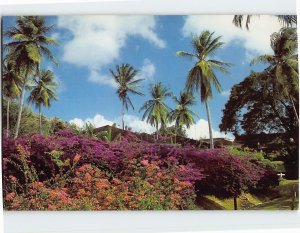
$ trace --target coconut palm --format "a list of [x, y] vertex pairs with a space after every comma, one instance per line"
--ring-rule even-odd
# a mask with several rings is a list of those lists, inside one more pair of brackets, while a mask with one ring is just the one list
[[283, 28], [278, 32], [271, 34], [271, 47], [274, 53], [275, 54], [268, 54], [260, 56], [252, 60], [251, 65], [258, 63], [263, 63], [268, 65], [268, 66], [263, 73], [269, 80], [269, 84], [271, 84], [274, 92], [287, 97], [290, 101], [294, 111], [295, 116], [298, 122], [299, 122], [298, 112], [297, 111], [294, 102], [298, 102], [299, 88], [298, 61], [297, 48], [298, 50], [297, 43], [298, 45], [296, 28]]
[[[285, 27], [292, 27], [296, 25], [297, 23], [297, 16], [295, 15], [277, 15], [277, 17], [280, 23]], [[245, 18], [246, 18], [245, 26], [247, 30], [249, 30], [249, 26], [251, 21], [251, 17], [252, 19], [253, 15], [234, 15], [233, 22], [234, 25], [238, 27], [242, 28], [242, 25]]]
[[6, 59], [4, 59], [3, 65], [2, 82], [2, 86], [4, 97], [6, 98], [7, 102], [7, 111], [6, 134], [7, 138], [9, 136], [10, 126], [10, 120], [9, 122], [10, 116], [10, 102], [15, 99], [20, 95], [21, 91], [20, 85], [21, 87], [23, 80], [23, 79], [20, 75], [16, 73], [15, 65], [13, 61], [10, 61]]
[[162, 128], [166, 125], [169, 113], [171, 110], [165, 103], [166, 98], [172, 96], [172, 92], [170, 92], [168, 88], [164, 87], [162, 83], [160, 82], [158, 83], [150, 86], [150, 91], [151, 99], [145, 102], [141, 108], [140, 107], [140, 112], [144, 111], [143, 115], [142, 120], [147, 119], [146, 121], [156, 128], [156, 139], [158, 139], [159, 131], [159, 124]]
[[193, 67], [189, 72], [186, 82], [186, 88], [188, 92], [200, 93], [201, 102], [205, 104], [207, 115], [209, 130], [210, 142], [210, 146], [212, 149], [214, 148], [212, 131], [211, 124], [211, 119], [209, 107], [208, 102], [213, 97], [212, 92], [212, 87], [211, 82], [213, 83], [217, 91], [221, 93], [221, 86], [215, 74], [215, 70], [222, 72], [229, 75], [227, 68], [232, 64], [212, 59], [211, 57], [216, 51], [218, 49], [222, 47], [224, 43], [220, 41], [220, 37], [213, 38], [214, 34], [208, 31], [203, 31], [199, 37], [193, 36], [192, 40], [192, 44], [194, 49], [194, 53], [192, 53], [181, 51], [177, 52], [178, 56], [188, 57], [196, 60], [196, 61]]
[[121, 66], [117, 65], [116, 68], [116, 73], [112, 70], [110, 70], [111, 73], [117, 85], [117, 90], [116, 92], [122, 104], [122, 128], [124, 131], [125, 127], [124, 116], [125, 108], [128, 112], [128, 106], [130, 105], [134, 111], [134, 107], [130, 98], [129, 97], [129, 93], [134, 94], [140, 95], [140, 96], [144, 94], [136, 90], [141, 86], [137, 85], [144, 79], [135, 79], [135, 78], [138, 74], [138, 70], [136, 70], [131, 66], [128, 64], [122, 64]]
[[31, 91], [29, 96], [28, 97], [28, 102], [34, 104], [37, 109], [38, 107], [39, 113], [39, 128], [41, 134], [42, 132], [42, 112], [41, 110], [42, 106], [49, 108], [51, 103], [51, 100], [57, 100], [56, 90], [57, 82], [54, 81], [54, 75], [52, 71], [48, 70], [47, 71], [43, 70], [42, 70], [38, 79], [34, 79], [32, 84], [28, 87]]
[[[174, 95], [173, 99], [177, 105], [175, 109], [170, 112], [169, 116], [169, 120], [170, 122], [174, 122], [175, 120], [175, 134], [176, 134], [177, 134], [178, 129], [181, 133], [182, 131], [183, 126], [185, 126], [188, 128], [193, 124], [195, 123], [194, 116], [198, 115], [189, 109], [192, 105], [196, 104], [195, 103], [194, 96], [190, 94], [191, 93], [184, 91], [186, 92], [180, 92], [180, 97], [178, 98]], [[176, 135], [175, 135], [175, 141], [176, 139]]]
[[45, 17], [39, 16], [22, 16], [16, 18], [16, 25], [7, 29], [5, 36], [9, 37], [11, 41], [4, 45], [4, 49], [8, 51], [9, 59], [14, 61], [16, 65], [17, 71], [16, 69], [17, 74], [21, 69], [25, 70], [24, 80], [21, 89], [21, 95], [15, 134], [15, 138], [18, 136], [20, 125], [25, 95], [25, 89], [31, 72], [39, 73], [39, 66], [41, 62], [42, 56], [44, 56], [49, 59], [55, 63], [57, 63], [54, 57], [48, 47], [50, 45], [57, 45], [56, 41], [51, 38], [46, 36], [54, 27], [46, 25]]

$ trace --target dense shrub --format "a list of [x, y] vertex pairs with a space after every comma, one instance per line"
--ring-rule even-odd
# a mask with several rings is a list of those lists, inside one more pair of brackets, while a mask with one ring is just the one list
[[[195, 209], [195, 196], [193, 183], [182, 179], [179, 175], [187, 168], [183, 165], [177, 165], [176, 161], [167, 159], [166, 161], [151, 161], [144, 159], [126, 159], [127, 166], [122, 172], [111, 177], [103, 170], [91, 164], [77, 165], [80, 162], [81, 156], [77, 154], [72, 161], [68, 160], [61, 160], [59, 151], [51, 152], [51, 163], [59, 167], [59, 172], [51, 173], [51, 178], [42, 182], [38, 179], [36, 171], [30, 162], [30, 155], [29, 151], [18, 144], [17, 149], [18, 152], [15, 163], [22, 173], [24, 178], [22, 182], [14, 176], [10, 175], [4, 177], [8, 181], [5, 190], [5, 209], [11, 210], [122, 210], [133, 209], [144, 210], [162, 210]], [[68, 172], [63, 172], [64, 167], [68, 167]], [[167, 168], [164, 163], [168, 164]]]
[[[195, 196], [195, 187], [198, 195], [204, 195], [208, 194], [220, 197], [233, 197], [245, 192], [259, 188], [265, 188], [276, 183], [277, 178], [272, 170], [252, 161], [250, 157], [233, 155], [226, 149], [200, 150], [191, 146], [180, 147], [170, 144], [156, 144], [143, 141], [129, 133], [125, 136], [121, 136], [117, 141], [107, 143], [99, 139], [93, 139], [86, 136], [78, 136], [69, 130], [58, 131], [55, 135], [46, 137], [38, 134], [20, 137], [16, 141], [10, 138], [3, 138], [3, 186], [4, 194], [14, 196], [6, 202], [6, 209], [15, 209], [13, 202], [18, 198], [20, 205], [17, 209], [49, 209], [53, 208], [62, 209], [190, 209]], [[78, 181], [84, 179], [78, 168], [88, 167], [93, 172], [90, 193], [86, 189], [86, 181], [79, 185], [74, 180]], [[71, 204], [56, 204], [49, 199], [49, 192], [63, 192]], [[23, 204], [33, 198], [28, 190], [35, 184], [40, 181], [39, 185], [43, 187], [35, 195], [37, 205], [29, 205]], [[96, 183], [107, 179], [109, 188], [102, 190], [98, 190]], [[111, 197], [113, 201], [108, 207], [102, 199], [98, 199], [101, 195]], [[135, 202], [130, 202], [126, 194], [127, 190]], [[84, 190], [85, 195], [78, 195], [79, 190]], [[118, 185], [114, 183], [116, 179], [120, 181]], [[127, 202], [133, 204], [128, 206]], [[48, 207], [49, 202], [52, 207]]]

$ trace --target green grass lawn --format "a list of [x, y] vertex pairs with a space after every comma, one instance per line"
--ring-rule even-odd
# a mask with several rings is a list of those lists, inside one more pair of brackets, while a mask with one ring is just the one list
[[299, 206], [299, 181], [297, 180], [283, 180], [279, 183], [281, 184], [273, 190], [271, 190], [276, 192], [279, 194], [274, 196], [274, 194], [266, 201], [259, 205], [254, 206], [248, 209], [259, 210], [261, 209], [266, 210], [292, 210], [290, 209], [298, 210]]
[[[290, 210], [292, 209], [297, 210], [299, 206], [299, 189], [298, 191], [299, 184], [299, 180], [282, 180], [279, 186], [275, 187], [264, 192], [253, 194], [246, 193], [242, 195], [237, 199], [238, 209], [243, 210]], [[233, 198], [227, 199], [219, 199], [214, 196], [204, 196], [197, 198], [197, 204], [200, 209], [211, 210], [234, 210]]]

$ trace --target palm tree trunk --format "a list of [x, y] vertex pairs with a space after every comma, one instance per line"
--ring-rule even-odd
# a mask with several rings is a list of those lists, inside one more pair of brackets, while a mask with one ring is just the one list
[[156, 126], [156, 140], [158, 140], [159, 135], [158, 124]]
[[41, 104], [39, 107], [39, 129], [41, 135], [42, 133], [42, 117], [41, 108]]
[[210, 110], [206, 99], [205, 101], [205, 105], [207, 113], [207, 115], [209, 130], [210, 144], [210, 148], [213, 149], [214, 149], [214, 144], [212, 131], [211, 122]]
[[8, 97], [7, 102], [7, 120], [6, 129], [7, 129], [6, 133], [6, 137], [9, 137], [9, 127], [10, 129], [9, 125], [10, 123], [9, 122], [10, 108], [10, 100]]
[[21, 120], [21, 117], [23, 109], [26, 87], [28, 77], [29, 67], [27, 67], [24, 81], [22, 88], [21, 94], [20, 103], [18, 114], [18, 116], [16, 124], [16, 129], [14, 139], [16, 139], [18, 137]]
[[295, 105], [293, 100], [292, 99], [290, 95], [289, 94], [289, 98], [292, 104], [293, 110], [297, 120], [298, 126], [299, 124], [299, 118]]
[[122, 129], [125, 130], [124, 116], [124, 102], [122, 105]]

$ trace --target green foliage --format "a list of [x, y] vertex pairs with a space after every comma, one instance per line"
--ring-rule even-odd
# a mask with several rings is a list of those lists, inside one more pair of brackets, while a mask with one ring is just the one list
[[12, 165], [19, 171], [23, 174], [25, 184], [24, 186], [26, 190], [26, 185], [27, 185], [38, 180], [38, 176], [37, 172], [35, 168], [30, 162], [29, 158], [30, 154], [26, 148], [18, 144], [17, 149], [18, 154], [12, 156], [11, 158], [7, 159], [7, 162]]
[[152, 125], [156, 127], [158, 133], [159, 124], [162, 128], [166, 125], [168, 118], [169, 113], [171, 109], [166, 105], [164, 101], [165, 101], [167, 97], [171, 97], [172, 96], [172, 92], [170, 92], [168, 88], [167, 88], [160, 82], [158, 83], [150, 86], [150, 91], [151, 99], [145, 102], [141, 108], [140, 107], [140, 112], [144, 111], [143, 115], [142, 120], [145, 120]]
[[269, 66], [261, 72], [253, 72], [241, 82], [233, 86], [229, 99], [225, 106], [222, 119], [220, 126], [221, 131], [231, 132], [238, 137], [242, 130], [246, 136], [257, 135], [277, 135], [277, 139], [266, 143], [264, 151], [277, 155], [279, 159], [284, 159], [288, 178], [294, 179], [298, 177], [298, 168], [299, 154], [298, 156], [299, 140], [298, 134], [299, 126], [299, 84], [298, 69], [297, 46], [297, 36], [295, 28], [283, 28], [278, 32], [271, 34], [271, 44], [274, 54], [268, 54], [257, 57], [252, 63], [263, 63]]
[[110, 70], [111, 73], [117, 85], [117, 90], [116, 92], [119, 98], [122, 103], [122, 126], [123, 130], [125, 129], [124, 118], [124, 107], [127, 111], [128, 109], [128, 105], [130, 105], [134, 110], [134, 107], [129, 97], [129, 93], [138, 95], [142, 95], [144, 94], [136, 90], [141, 87], [138, 85], [143, 79], [136, 79], [134, 78], [138, 75], [138, 71], [128, 64], [122, 64], [121, 66], [117, 65], [116, 68], [116, 73], [112, 70]]
[[175, 135], [185, 137], [187, 137], [186, 132], [187, 131], [183, 128], [178, 128], [173, 125], [174, 126], [160, 128], [159, 130], [159, 134], [162, 136], [174, 135], [175, 137]]
[[51, 124], [50, 122], [51, 126], [51, 132], [49, 133], [55, 133], [59, 131], [63, 130], [67, 128], [67, 124], [65, 122], [58, 118], [54, 117], [51, 121], [50, 119]]
[[275, 164], [274, 166], [273, 162], [266, 158], [265, 157], [263, 152], [261, 151], [256, 151], [249, 148], [240, 149], [236, 148], [232, 148], [230, 152], [232, 153], [230, 154], [241, 156], [243, 157], [248, 156], [250, 160], [250, 161], [255, 162], [259, 164], [263, 167], [268, 168], [275, 169]]
[[[75, 168], [77, 166], [79, 159], [80, 161], [80, 156], [76, 155], [72, 161], [72, 163], [68, 157], [68, 159], [64, 159], [61, 157], [65, 154], [64, 153], [63, 151], [58, 151], [54, 150], [52, 151], [47, 153], [50, 157], [52, 164], [52, 176], [48, 181], [48, 183], [52, 184], [53, 187], [62, 185], [64, 183], [69, 181], [74, 174]], [[56, 172], [56, 168], [58, 168], [58, 172]]]
[[[30, 106], [24, 106], [22, 113], [22, 116], [20, 128], [20, 134], [24, 135], [25, 134], [30, 134], [39, 132], [39, 115], [33, 112]], [[66, 128], [67, 126], [63, 121], [58, 119], [59, 118], [53, 118], [53, 119], [42, 116], [42, 132], [44, 135], [48, 135], [56, 132]], [[12, 101], [10, 105], [10, 112], [9, 119], [11, 127], [11, 128], [15, 128], [19, 105], [16, 101]], [[6, 129], [7, 105], [7, 101], [3, 101], [2, 104], [2, 125], [4, 129]]]
[[77, 124], [72, 123], [68, 123], [67, 126], [67, 128], [71, 129], [72, 131], [76, 133], [76, 135], [81, 136], [84, 134], [84, 130], [76, 125]]
[[31, 103], [35, 104], [36, 108], [40, 108], [42, 106], [49, 108], [50, 106], [51, 100], [57, 100], [58, 98], [56, 94], [56, 90], [58, 83], [54, 81], [55, 77], [53, 72], [49, 70], [42, 70], [39, 76], [31, 82], [29, 86], [30, 94], [28, 97], [28, 102]]
[[[295, 15], [277, 15], [278, 21], [283, 25], [281, 26], [288, 27], [295, 27], [297, 24], [297, 16]], [[243, 22], [246, 16], [246, 20], [245, 25], [246, 29], [249, 30], [249, 26], [251, 21], [251, 18], [254, 16], [252, 15], [234, 15], [233, 21], [232, 21], [234, 25], [240, 28], [244, 27], [243, 26]]]
[[14, 64], [14, 62], [7, 59], [4, 59], [3, 65], [2, 82], [2, 88], [4, 96], [9, 99], [12, 100], [16, 99], [21, 93], [21, 85], [23, 81], [23, 77], [16, 72], [15, 62]]
[[212, 97], [212, 90], [211, 83], [213, 83], [217, 91], [221, 92], [221, 86], [215, 74], [216, 70], [229, 75], [227, 68], [232, 64], [224, 62], [211, 59], [210, 56], [215, 53], [217, 49], [223, 47], [224, 43], [220, 41], [221, 37], [213, 38], [215, 32], [204, 31], [198, 36], [193, 36], [192, 40], [192, 44], [194, 49], [193, 53], [190, 53], [182, 51], [177, 52], [178, 57], [179, 56], [196, 58], [196, 62], [193, 68], [189, 71], [188, 76], [186, 82], [186, 86], [188, 90], [197, 93], [200, 91], [201, 101], [204, 102]]
[[173, 99], [177, 105], [176, 108], [169, 113], [169, 121], [171, 122], [175, 121], [175, 127], [179, 130], [180, 128], [182, 132], [182, 127], [185, 126], [188, 128], [193, 124], [195, 123], [194, 117], [198, 115], [189, 109], [194, 103], [195, 105], [194, 96], [187, 92], [181, 92], [179, 98], [175, 97], [173, 97]]
[[112, 141], [112, 128], [108, 128], [110, 129], [107, 131], [102, 131], [98, 133], [98, 136], [102, 138], [106, 143], [107, 141], [107, 143]]
[[[47, 35], [54, 27], [46, 25], [45, 17], [41, 16], [18, 16], [16, 20], [15, 26], [9, 28], [4, 32], [4, 36], [8, 37], [10, 39], [8, 43], [4, 44], [4, 51], [8, 53], [5, 55], [9, 61], [14, 61], [15, 73], [20, 75], [24, 73], [24, 78], [22, 83], [20, 103], [18, 113], [15, 135], [14, 137], [17, 138], [20, 130], [21, 120], [22, 116], [25, 93], [28, 81], [33, 80], [33, 76], [36, 74], [39, 75], [39, 71], [41, 62], [43, 57], [45, 57], [50, 60], [57, 64], [57, 62], [51, 52], [48, 48], [49, 45], [53, 45], [57, 44], [54, 40], [47, 37]], [[42, 132], [41, 126], [40, 128], [40, 132]], [[41, 125], [41, 119], [39, 124]]]
[[186, 52], [182, 51], [177, 52], [177, 55], [180, 56], [192, 58], [196, 60], [196, 62], [193, 67], [188, 73], [186, 81], [186, 88], [188, 92], [195, 93], [200, 93], [200, 98], [202, 103], [205, 103], [205, 107], [206, 107], [210, 139], [210, 148], [213, 149], [214, 147], [212, 131], [211, 122], [210, 112], [208, 104], [208, 100], [213, 98], [212, 89], [212, 82], [218, 92], [221, 92], [221, 86], [216, 76], [215, 71], [221, 72], [225, 74], [229, 74], [227, 68], [231, 66], [231, 64], [226, 62], [215, 60], [211, 58], [214, 54], [219, 48], [223, 47], [224, 43], [220, 41], [221, 36], [214, 38], [214, 32], [204, 31], [198, 36], [193, 36], [192, 41], [192, 45], [194, 50], [193, 53]]

